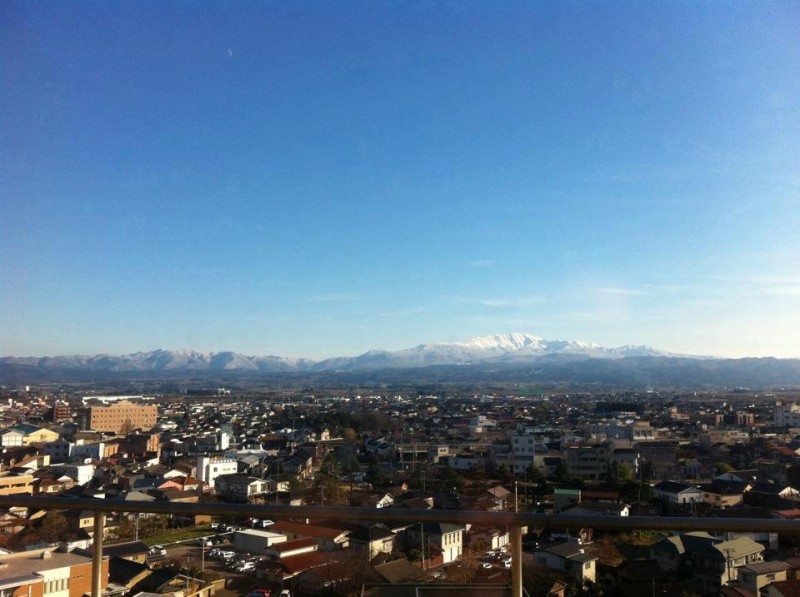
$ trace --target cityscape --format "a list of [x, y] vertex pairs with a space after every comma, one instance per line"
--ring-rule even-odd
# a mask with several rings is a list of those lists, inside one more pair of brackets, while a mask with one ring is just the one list
[[40, 3], [0, 2], [0, 590], [0, 597], [793, 597], [800, 595], [800, 12], [798, 2], [466, 2], [442, 0], [96, 2]]
[[[796, 535], [771, 532], [613, 532], [593, 529], [589, 521], [612, 517], [692, 517], [699, 520], [734, 518], [795, 520], [800, 516], [800, 433], [800, 389], [673, 391], [642, 390], [561, 392], [509, 384], [490, 393], [455, 385], [432, 394], [416, 393], [399, 384], [391, 391], [347, 390], [198, 388], [150, 395], [102, 394], [103, 384], [52, 384], [45, 387], [6, 387], [2, 390], [0, 495], [99, 499], [115, 502], [216, 503], [440, 511], [533, 512], [552, 515], [550, 524], [522, 534], [523, 586], [528, 595], [640, 595], [781, 594], [796, 583]], [[268, 594], [316, 595], [389, 594], [387, 587], [477, 585], [489, 594], [510, 586], [511, 540], [508, 527], [488, 524], [344, 522], [327, 518], [270, 520], [249, 516], [165, 515], [118, 512], [104, 519], [103, 595]], [[2, 585], [16, 595], [58, 582], [56, 569], [67, 579], [91, 563], [94, 511], [8, 507], [0, 522], [1, 561], [10, 571], [24, 565], [28, 573]], [[558, 527], [559, 515], [588, 516], [584, 528]], [[88, 589], [72, 580], [69, 591]]]

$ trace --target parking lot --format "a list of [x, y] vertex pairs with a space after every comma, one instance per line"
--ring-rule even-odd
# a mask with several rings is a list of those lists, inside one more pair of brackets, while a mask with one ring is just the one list
[[244, 590], [264, 584], [255, 578], [255, 563], [264, 557], [247, 553], [237, 552], [232, 545], [233, 531], [243, 527], [224, 525], [222, 529], [213, 530], [209, 535], [164, 546], [167, 552], [165, 556], [153, 556], [157, 559], [176, 561], [189, 568], [215, 572], [226, 580], [226, 590], [216, 593], [222, 597], [229, 597], [235, 595], [242, 595]]

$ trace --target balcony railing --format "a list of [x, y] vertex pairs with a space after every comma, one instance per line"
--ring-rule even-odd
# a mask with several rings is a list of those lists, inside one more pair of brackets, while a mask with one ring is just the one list
[[376, 522], [400, 524], [430, 523], [445, 523], [490, 525], [509, 528], [511, 538], [512, 576], [512, 595], [522, 597], [522, 540], [521, 531], [523, 527], [569, 529], [591, 528], [600, 530], [631, 531], [651, 530], [660, 531], [705, 531], [755, 533], [778, 533], [788, 535], [800, 535], [800, 521], [781, 519], [760, 519], [728, 518], [587, 516], [583, 515], [472, 511], [468, 510], [418, 510], [398, 508], [366, 508], [217, 503], [130, 502], [89, 498], [68, 498], [14, 495], [0, 497], [0, 508], [23, 507], [62, 510], [94, 510], [94, 536], [92, 597], [100, 597], [102, 591], [100, 574], [103, 549], [102, 542], [105, 514], [111, 512], [167, 514], [181, 516], [201, 515], [247, 517], [274, 519], [327, 519], [350, 522]]

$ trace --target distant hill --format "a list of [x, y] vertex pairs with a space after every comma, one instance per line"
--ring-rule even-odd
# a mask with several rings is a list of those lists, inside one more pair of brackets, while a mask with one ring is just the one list
[[398, 351], [370, 351], [354, 357], [340, 357], [317, 361], [276, 356], [250, 356], [232, 352], [201, 352], [193, 350], [159, 350], [118, 356], [110, 355], [39, 357], [0, 357], [0, 383], [26, 383], [133, 378], [220, 377], [262, 377], [287, 376], [298, 378], [387, 383], [426, 380], [441, 383], [512, 382], [589, 387], [644, 388], [740, 387], [755, 388], [800, 387], [800, 359], [724, 359], [672, 354], [645, 346], [627, 346], [608, 348], [577, 341], [547, 340], [528, 334], [514, 333], [479, 337], [457, 343], [422, 345]]

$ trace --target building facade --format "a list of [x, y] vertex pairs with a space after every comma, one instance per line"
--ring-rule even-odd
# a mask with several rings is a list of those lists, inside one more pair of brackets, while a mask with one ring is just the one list
[[96, 431], [118, 433], [130, 432], [137, 429], [149, 430], [157, 424], [158, 408], [156, 404], [139, 404], [127, 401], [122, 401], [106, 406], [90, 406], [90, 419], [89, 426]]

